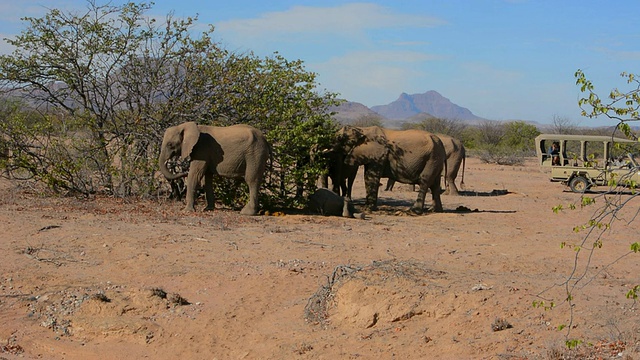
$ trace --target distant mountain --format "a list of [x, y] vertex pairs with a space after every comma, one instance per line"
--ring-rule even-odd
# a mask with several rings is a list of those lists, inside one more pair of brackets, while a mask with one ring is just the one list
[[475, 122], [483, 119], [475, 115], [468, 109], [455, 104], [435, 91], [431, 90], [421, 94], [417, 94], [409, 95], [405, 93], [401, 94], [398, 99], [386, 105], [371, 106], [371, 110], [390, 120], [404, 120], [424, 112], [438, 118], [467, 121]]
[[381, 117], [381, 116], [361, 103], [353, 102], [346, 101], [338, 106], [329, 107], [329, 111], [337, 113], [332, 117], [339, 122], [346, 125], [351, 124], [355, 121], [363, 118], [372, 117]]

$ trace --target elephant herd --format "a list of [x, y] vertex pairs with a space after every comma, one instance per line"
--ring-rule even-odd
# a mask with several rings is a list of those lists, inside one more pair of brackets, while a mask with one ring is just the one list
[[[332, 147], [322, 152], [330, 160], [327, 175], [333, 182], [333, 191], [326, 191], [328, 181], [325, 177], [319, 190], [309, 198], [316, 211], [329, 215], [353, 216], [350, 200], [353, 183], [359, 167], [363, 165], [366, 195], [365, 209], [376, 210], [380, 178], [388, 178], [390, 187], [396, 182], [419, 185], [417, 198], [410, 210], [419, 214], [423, 212], [426, 193], [430, 189], [433, 210], [439, 212], [443, 210], [441, 199], [441, 174], [445, 180], [445, 192], [457, 196], [458, 190], [454, 182], [461, 165], [464, 179], [465, 148], [459, 140], [445, 135], [437, 135], [421, 130], [389, 130], [377, 126], [367, 127], [344, 126], [337, 131]], [[160, 172], [169, 180], [186, 177], [186, 211], [193, 211], [197, 188], [203, 178], [208, 210], [214, 209], [213, 180], [215, 175], [231, 178], [243, 178], [249, 189], [249, 199], [240, 214], [258, 215], [258, 195], [270, 154], [270, 146], [262, 132], [248, 125], [236, 125], [225, 127], [198, 125], [194, 122], [188, 122], [166, 129], [163, 139], [159, 159]], [[174, 173], [167, 167], [167, 161], [176, 156], [189, 161], [189, 171]]]

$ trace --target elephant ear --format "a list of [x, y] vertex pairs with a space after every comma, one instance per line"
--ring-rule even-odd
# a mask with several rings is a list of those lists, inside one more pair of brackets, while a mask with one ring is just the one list
[[384, 161], [390, 152], [390, 144], [384, 131], [380, 126], [372, 126], [370, 127], [362, 128], [363, 137], [367, 140], [361, 145], [361, 150], [367, 153], [370, 159], [379, 162]]
[[384, 133], [383, 129], [378, 126], [374, 126], [367, 128], [366, 135], [369, 139], [370, 141], [374, 141], [384, 146], [387, 146], [388, 144], [387, 138], [385, 133]]
[[183, 124], [183, 130], [182, 128], [183, 136], [181, 151], [181, 159], [183, 160], [190, 156], [194, 146], [195, 146], [199, 139], [200, 133], [198, 126], [195, 122], [188, 122]]
[[362, 143], [366, 140], [365, 135], [362, 130], [363, 129], [356, 127], [347, 125], [339, 130], [338, 137], [338, 141], [344, 148], [351, 149], [356, 146]]

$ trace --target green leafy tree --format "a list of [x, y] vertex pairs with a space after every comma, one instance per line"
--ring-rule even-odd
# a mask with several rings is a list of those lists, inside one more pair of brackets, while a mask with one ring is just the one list
[[540, 133], [536, 126], [527, 123], [523, 121], [512, 121], [505, 124], [504, 134], [500, 142], [500, 144], [510, 149], [535, 154], [535, 144], [534, 140]]
[[[20, 139], [11, 143], [11, 164], [16, 172], [26, 173], [57, 191], [85, 194], [105, 192], [120, 196], [153, 194], [165, 185], [156, 175], [158, 149], [165, 128], [186, 121], [215, 125], [250, 124], [262, 130], [273, 143], [274, 163], [280, 166], [271, 168], [265, 202], [284, 204], [299, 202], [300, 190], [291, 195], [290, 188], [311, 187], [313, 176], [320, 172], [321, 161], [309, 162], [309, 149], [327, 144], [334, 130], [328, 107], [335, 103], [335, 94], [327, 92], [319, 96], [314, 73], [306, 72], [301, 61], [290, 61], [278, 55], [265, 58], [229, 52], [212, 40], [213, 27], [194, 38], [191, 33], [196, 18], [174, 19], [171, 13], [160, 23], [146, 15], [153, 4], [99, 5], [90, 0], [85, 12], [69, 14], [54, 8], [42, 18], [25, 18], [28, 27], [14, 39], [5, 40], [16, 48], [12, 54], [0, 56], [0, 81], [6, 97], [21, 98], [41, 115], [37, 122], [19, 115], [0, 125], [0, 133], [4, 139]], [[231, 192], [223, 189], [226, 199]]]
[[480, 123], [473, 132], [467, 131], [466, 134], [472, 136], [470, 143], [474, 145], [470, 148], [479, 159], [487, 163], [494, 163], [502, 165], [518, 165], [522, 164], [527, 153], [520, 148], [524, 142], [523, 138], [530, 135], [525, 135], [529, 129], [519, 122], [513, 122], [507, 123], [487, 120]]

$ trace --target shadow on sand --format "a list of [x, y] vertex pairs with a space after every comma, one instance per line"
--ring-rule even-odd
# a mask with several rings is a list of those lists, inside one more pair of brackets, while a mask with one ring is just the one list
[[[397, 199], [386, 197], [378, 197], [378, 209], [370, 214], [375, 214], [402, 215], [421, 216], [413, 213], [408, 209], [415, 203], [411, 200], [401, 199]], [[486, 210], [472, 209], [461, 205], [454, 209], [444, 209], [443, 213], [492, 213], [501, 214], [516, 213], [516, 210]], [[459, 191], [460, 196], [470, 197], [475, 196], [481, 197], [498, 196], [506, 195], [510, 193], [508, 190], [497, 190], [495, 189], [490, 192], [468, 191]], [[365, 198], [359, 198], [352, 201], [359, 209], [365, 204]], [[427, 196], [425, 204], [427, 208], [424, 215], [432, 213], [430, 210], [430, 199], [428, 194]]]

